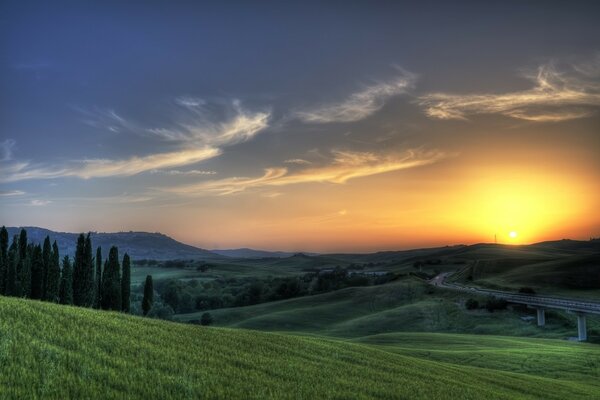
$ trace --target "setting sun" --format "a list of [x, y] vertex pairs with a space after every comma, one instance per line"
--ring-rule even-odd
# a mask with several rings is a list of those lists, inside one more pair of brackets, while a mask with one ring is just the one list
[[509, 237], [514, 239], [515, 238], [518, 236], [517, 232], [513, 231], [512, 230], [509, 234]]

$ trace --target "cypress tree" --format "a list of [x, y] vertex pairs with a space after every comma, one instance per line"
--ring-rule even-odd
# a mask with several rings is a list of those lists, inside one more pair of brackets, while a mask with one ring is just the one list
[[59, 292], [59, 300], [60, 304], [65, 304], [69, 305], [73, 304], [73, 273], [69, 257], [65, 255], [63, 262]]
[[46, 300], [53, 302], [58, 302], [59, 300], [60, 270], [60, 262], [59, 251], [58, 246], [56, 241], [54, 241], [49, 265], [47, 273]]
[[85, 237], [82, 232], [79, 236], [77, 242], [76, 249], [73, 266], [73, 280], [72, 284], [73, 304], [77, 306], [82, 306], [84, 303], [85, 290], [84, 285], [85, 287], [84, 261], [85, 241]]
[[91, 240], [91, 236], [88, 232], [85, 242], [84, 251], [84, 264], [83, 268], [84, 274], [84, 307], [91, 307], [94, 305], [95, 299], [94, 278], [95, 279], [93, 254], [93, 250]]
[[94, 308], [100, 309], [102, 300], [102, 255], [101, 248], [99, 245], [96, 252], [95, 263], [96, 267], [95, 276], [95, 301]]
[[23, 227], [20, 232], [19, 241], [18, 240], [19, 246], [19, 258], [23, 260], [26, 256], [27, 250], [27, 233], [26, 231]]
[[118, 247], [112, 246], [109, 252], [108, 260], [103, 273], [102, 282], [103, 285], [102, 290], [102, 308], [109, 310], [121, 310], [122, 306], [121, 289], [120, 267], [118, 253]]
[[9, 250], [8, 255], [7, 276], [5, 284], [5, 294], [9, 296], [15, 296], [16, 294], [17, 265], [19, 258], [19, 252], [18, 239], [17, 235], [15, 235]]
[[31, 293], [32, 273], [33, 263], [34, 245], [29, 243], [27, 250], [27, 255], [25, 259], [20, 261], [21, 266], [20, 271], [18, 275], [19, 277], [18, 281], [21, 282], [16, 286], [20, 288], [20, 293], [14, 295], [24, 296], [22, 297], [31, 298]]
[[130, 310], [130, 259], [129, 254], [125, 253], [123, 260], [122, 266], [123, 270], [121, 281], [122, 308], [122, 312], [123, 311], [129, 314]]
[[144, 289], [144, 294], [142, 303], [143, 315], [146, 316], [152, 308], [153, 302], [153, 281], [151, 275], [147, 275], [145, 282]]
[[[35, 299], [42, 299], [43, 271], [43, 259], [42, 250], [41, 246], [38, 245], [33, 248], [33, 252], [31, 262], [31, 293], [30, 298]], [[26, 281], [26, 276], [22, 281]]]
[[51, 249], [50, 240], [49, 236], [46, 236], [43, 245], [42, 257], [43, 261], [42, 276], [42, 299], [47, 300], [47, 286], [48, 272], [50, 264], [51, 254], [52, 250]]
[[6, 294], [5, 293], [6, 277], [8, 270], [8, 232], [4, 225], [0, 230], [0, 295]]

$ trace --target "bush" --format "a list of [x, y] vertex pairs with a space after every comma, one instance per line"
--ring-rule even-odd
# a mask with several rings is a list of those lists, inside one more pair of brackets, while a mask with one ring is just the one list
[[507, 303], [504, 299], [490, 298], [486, 303], [486, 308], [489, 312], [493, 312], [496, 310], [502, 310], [507, 308]]
[[526, 294], [534, 294], [536, 293], [534, 289], [530, 287], [522, 287], [519, 289], [519, 293]]
[[479, 308], [479, 304], [477, 300], [470, 298], [466, 301], [465, 305], [466, 309], [471, 310], [477, 309]]
[[200, 322], [202, 326], [207, 326], [213, 323], [213, 318], [211, 314], [207, 312], [202, 314]]

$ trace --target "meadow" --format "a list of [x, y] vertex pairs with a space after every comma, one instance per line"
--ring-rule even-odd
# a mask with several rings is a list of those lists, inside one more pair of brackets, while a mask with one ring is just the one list
[[[526, 372], [508, 372], [492, 368], [495, 363], [503, 364], [496, 358], [490, 358], [488, 367], [461, 365], [451, 359], [441, 360], [423, 359], [414, 349], [402, 354], [399, 346], [394, 350], [376, 339], [377, 344], [353, 343], [320, 337], [302, 337], [237, 329], [201, 327], [131, 316], [119, 313], [62, 306], [37, 301], [0, 297], [0, 390], [4, 399], [37, 398], [200, 398], [332, 398], [481, 399], [565, 399], [587, 399], [600, 396], [600, 389], [597, 384], [597, 370], [579, 371], [576, 376], [552, 377]], [[566, 359], [582, 357], [581, 345], [565, 343], [558, 355], [549, 345], [555, 342], [530, 339], [527, 343], [530, 355], [545, 356], [545, 365], [560, 365]], [[409, 347], [440, 349], [448, 341], [441, 335], [418, 344], [407, 340]], [[600, 351], [596, 346], [584, 345], [588, 359], [597, 361]], [[524, 344], [505, 342], [504, 350], [498, 347], [497, 352], [522, 349]], [[406, 341], [396, 338], [395, 346]], [[473, 337], [473, 347], [479, 339]]]

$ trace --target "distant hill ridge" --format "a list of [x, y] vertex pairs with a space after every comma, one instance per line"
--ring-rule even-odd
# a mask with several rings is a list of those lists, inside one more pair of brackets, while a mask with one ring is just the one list
[[[223, 257], [207, 250], [182, 243], [162, 233], [136, 232], [130, 231], [113, 233], [97, 232], [90, 232], [94, 249], [101, 245], [103, 254], [106, 257], [111, 246], [118, 246], [120, 254], [128, 253], [134, 259], [153, 259], [158, 260], [181, 259], [214, 259]], [[74, 255], [77, 238], [80, 233], [58, 232], [38, 227], [7, 227], [10, 237], [20, 232], [21, 228], [26, 229], [29, 241], [36, 243], [42, 243], [47, 235], [52, 241], [56, 240], [61, 254]]]

